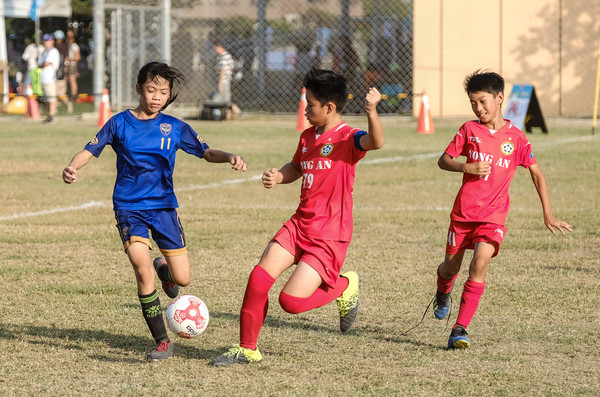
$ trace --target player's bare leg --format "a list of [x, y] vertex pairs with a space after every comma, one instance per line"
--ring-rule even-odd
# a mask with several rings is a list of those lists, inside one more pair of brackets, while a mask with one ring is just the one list
[[149, 252], [150, 252], [149, 248], [146, 244], [139, 242], [134, 242], [128, 247], [126, 252], [133, 267], [136, 279], [139, 295], [145, 295], [151, 293], [155, 288], [154, 283], [155, 281], [154, 270]]
[[191, 269], [187, 253], [183, 255], [159, 257], [154, 259], [153, 264], [155, 270], [162, 284], [163, 291], [171, 298], [177, 297], [179, 293], [179, 286], [187, 286], [191, 279]]
[[300, 298], [305, 298], [310, 297], [323, 282], [318, 272], [308, 264], [303, 261], [299, 262], [294, 271], [283, 288], [283, 292], [292, 296]]
[[184, 255], [170, 256], [165, 257], [167, 263], [174, 282], [178, 285], [184, 287], [190, 284], [191, 278], [191, 268], [187, 254], [182, 254]]
[[479, 242], [475, 244], [473, 257], [469, 267], [469, 278], [477, 282], [481, 283], [485, 282], [485, 278], [489, 262], [493, 255], [495, 251], [495, 246], [491, 244], [484, 242]]

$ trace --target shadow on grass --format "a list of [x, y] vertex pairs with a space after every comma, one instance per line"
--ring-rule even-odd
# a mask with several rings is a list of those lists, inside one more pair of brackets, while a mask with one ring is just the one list
[[[61, 347], [67, 350], [78, 350], [87, 353], [90, 358], [96, 360], [113, 362], [134, 363], [147, 362], [146, 354], [153, 346], [153, 341], [151, 337], [142, 337], [108, 332], [101, 330], [69, 328], [60, 328], [48, 326], [36, 326], [12, 324], [0, 324], [0, 339], [11, 340], [23, 340], [33, 345], [47, 345], [54, 349]], [[197, 359], [206, 360], [214, 357], [222, 349], [204, 349], [175, 342], [176, 357], [183, 357], [189, 359]], [[94, 350], [94, 345], [99, 343], [103, 345], [98, 350]], [[108, 354], [99, 354], [100, 351], [106, 351]], [[108, 350], [103, 346], [109, 346]]]
[[[447, 350], [447, 348], [438, 344], [427, 343], [415, 340], [411, 337], [410, 333], [414, 332], [418, 332], [417, 329], [420, 325], [411, 329], [404, 336], [401, 330], [398, 330], [398, 336], [390, 336], [390, 329], [384, 329], [372, 324], [361, 326], [359, 317], [358, 323], [351, 329], [342, 335], [355, 336], [365, 333], [371, 334], [375, 338], [387, 342], [399, 344], [408, 344], [419, 347], [425, 347], [438, 350]], [[313, 319], [296, 315], [289, 315], [290, 320], [274, 316], [267, 316], [264, 325], [270, 327], [284, 329], [299, 329], [321, 333], [325, 333], [337, 335], [341, 334], [340, 329], [316, 324]], [[228, 313], [211, 313], [211, 318], [219, 318], [239, 324], [239, 315]]]
[[[295, 315], [289, 314], [290, 320], [275, 316], [269, 316], [265, 319], [264, 326], [276, 328], [287, 328], [300, 329], [325, 333], [339, 333], [340, 331], [336, 328], [334, 329], [330, 327], [317, 324], [314, 320], [300, 315]], [[239, 325], [239, 315], [237, 314], [218, 312], [210, 312], [211, 319], [223, 319], [229, 322], [234, 322]], [[352, 334], [352, 330], [347, 333]]]

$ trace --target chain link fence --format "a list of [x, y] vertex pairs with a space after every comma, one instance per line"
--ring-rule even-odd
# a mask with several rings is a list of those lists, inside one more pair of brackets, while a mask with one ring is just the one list
[[[215, 36], [234, 57], [235, 69], [232, 85], [232, 99], [244, 112], [297, 112], [303, 77], [312, 66], [338, 71], [347, 77], [350, 89], [349, 101], [345, 112], [358, 113], [363, 111], [364, 96], [369, 86], [376, 86], [385, 96], [378, 108], [381, 113], [415, 114], [420, 105], [420, 90], [439, 85], [438, 103], [443, 93], [447, 110], [455, 102], [456, 92], [464, 99], [460, 83], [453, 92], [444, 84], [479, 67], [490, 67], [506, 75], [508, 83], [531, 82], [542, 95], [543, 109], [547, 116], [574, 116], [591, 114], [600, 24], [597, 17], [600, 4], [597, 0], [566, 2], [562, 0], [545, 0], [541, 3], [527, 3], [527, 11], [521, 15], [513, 10], [525, 8], [516, 0], [501, 0], [484, 4], [476, 9], [462, 3], [444, 7], [444, 1], [380, 0], [130, 0], [125, 4], [118, 4], [113, 0], [104, 0], [105, 84], [110, 90], [113, 106], [118, 109], [136, 105], [135, 78], [141, 66], [151, 60], [166, 61], [181, 70], [188, 79], [172, 109], [195, 109], [195, 115], [215, 90], [218, 79], [217, 56], [212, 46]], [[447, 21], [489, 21], [491, 42], [482, 51], [472, 50], [472, 41], [464, 42], [464, 28], [447, 22]], [[412, 53], [416, 53], [421, 57], [415, 64]], [[432, 58], [431, 62], [422, 60], [424, 54]], [[412, 40], [416, 30], [418, 41]], [[413, 30], [415, 15], [418, 23]]]
[[[412, 113], [412, 2], [401, 0], [206, 0], [200, 1], [172, 0], [169, 25], [164, 25], [164, 2], [156, 1], [129, 1], [127, 5], [104, 3], [106, 50], [106, 86], [110, 88], [113, 105], [118, 109], [136, 105], [135, 80], [141, 66], [150, 61], [165, 61], [164, 54], [170, 53], [170, 64], [181, 70], [188, 80], [174, 105], [184, 106], [197, 109], [210, 98], [218, 82], [217, 55], [212, 47], [216, 36], [236, 62], [232, 84], [232, 100], [245, 112], [297, 112], [303, 77], [312, 66], [334, 70], [346, 76], [349, 84], [350, 94], [346, 112], [354, 113], [363, 112], [365, 95], [369, 86], [376, 86], [385, 95], [379, 111], [393, 113]], [[165, 49], [163, 26], [170, 26], [170, 49]]]

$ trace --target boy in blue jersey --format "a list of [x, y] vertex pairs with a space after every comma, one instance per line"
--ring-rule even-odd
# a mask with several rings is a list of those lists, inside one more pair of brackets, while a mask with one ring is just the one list
[[[154, 361], [173, 357], [173, 345], [168, 337], [155, 284], [155, 270], [162, 283], [163, 290], [171, 298], [178, 296], [178, 286], [186, 286], [190, 283], [191, 274], [183, 228], [177, 215], [178, 202], [174, 192], [172, 178], [177, 150], [181, 149], [188, 153], [213, 163], [230, 163], [234, 171], [245, 172], [246, 165], [242, 157], [229, 153], [209, 148], [202, 138], [185, 122], [161, 112], [178, 97], [173, 85], [183, 83], [184, 77], [178, 70], [163, 63], [151, 62], [142, 67], [138, 74], [136, 90], [141, 99], [137, 108], [126, 110], [112, 117], [83, 150], [75, 155], [62, 174], [65, 183], [70, 184], [77, 181], [77, 170], [86, 165], [93, 156], [98, 157], [107, 145], [111, 145], [117, 156], [117, 175], [113, 193], [113, 205], [118, 228], [125, 250], [134, 269], [141, 306], [144, 317], [157, 346], [147, 354], [149, 359]], [[163, 256], [152, 261], [150, 254], [151, 245], [149, 231]]]

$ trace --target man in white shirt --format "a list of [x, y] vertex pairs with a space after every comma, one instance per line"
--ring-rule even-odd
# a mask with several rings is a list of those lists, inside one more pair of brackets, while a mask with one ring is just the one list
[[57, 71], [60, 66], [60, 56], [59, 52], [54, 46], [54, 37], [50, 34], [44, 34], [42, 39], [44, 47], [44, 51], [40, 55], [38, 59], [38, 65], [42, 68], [41, 79], [48, 115], [44, 122], [53, 122], [56, 113], [57, 105], [57, 84], [56, 75]]

